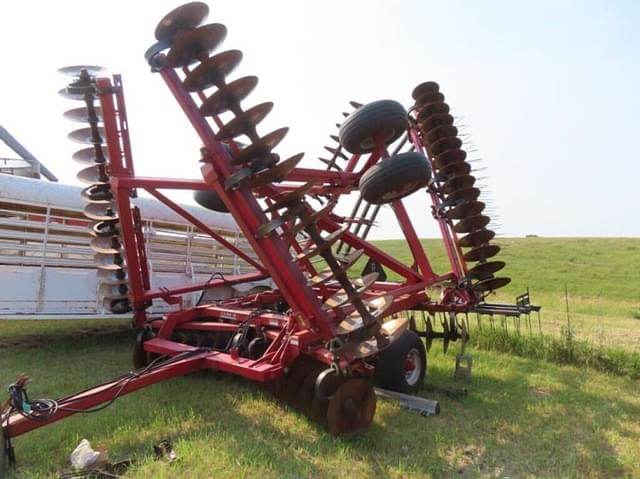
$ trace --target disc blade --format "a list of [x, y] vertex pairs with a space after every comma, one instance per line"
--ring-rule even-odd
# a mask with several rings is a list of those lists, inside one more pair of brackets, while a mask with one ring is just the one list
[[480, 190], [475, 187], [471, 187], [467, 188], [462, 188], [455, 191], [449, 194], [441, 205], [440, 208], [452, 207], [464, 202], [477, 200], [480, 195]]
[[[337, 335], [348, 335], [365, 326], [359, 312], [354, 311], [337, 325], [336, 332]], [[370, 313], [375, 320], [382, 318], [385, 313], [392, 305], [394, 300], [391, 295], [386, 295], [375, 299], [366, 303]]]
[[381, 331], [387, 338], [390, 344], [400, 337], [404, 331], [408, 330], [409, 324], [409, 319], [406, 317], [399, 317], [401, 318], [392, 319], [383, 323], [381, 327]]
[[[335, 309], [351, 301], [348, 295], [344, 289], [340, 289], [330, 297], [323, 303], [323, 309]], [[355, 294], [359, 296], [370, 288], [376, 281], [379, 275], [376, 271], [375, 273], [371, 273], [360, 279], [352, 284], [355, 289]]]
[[99, 221], [103, 221], [115, 219], [118, 219], [117, 206], [115, 202], [108, 203], [91, 203], [85, 206], [84, 210], [84, 214], [87, 218]]
[[414, 88], [411, 95], [413, 99], [416, 100], [426, 94], [435, 93], [439, 91], [439, 86], [436, 82], [432, 81], [428, 81], [421, 83]]
[[456, 150], [462, 148], [462, 142], [459, 138], [455, 137], [444, 137], [432, 144], [428, 147], [431, 154], [434, 157], [448, 150]]
[[94, 109], [95, 114], [92, 116], [89, 115], [89, 111], [87, 107], [74, 108], [63, 113], [64, 118], [70, 121], [82, 123], [89, 123], [93, 121], [99, 122], [103, 122], [102, 111], [100, 107], [96, 106]]
[[286, 177], [298, 164], [302, 159], [305, 153], [300, 153], [288, 159], [255, 175], [251, 180], [250, 184], [252, 188], [256, 188], [264, 186], [268, 184], [283, 181]]
[[465, 160], [467, 155], [465, 151], [458, 149], [454, 150], [450, 150], [446, 151], [435, 157], [433, 162], [434, 168], [439, 169], [445, 168], [449, 164]]
[[428, 135], [431, 130], [439, 126], [444, 125], [453, 125], [454, 121], [453, 116], [448, 113], [438, 113], [440, 114], [435, 114], [424, 120], [420, 125], [423, 134]]
[[490, 218], [486, 216], [482, 215], [473, 216], [460, 221], [453, 228], [456, 233], [468, 233], [483, 228], [490, 222]]
[[431, 116], [436, 114], [445, 113], [449, 113], [450, 109], [449, 105], [443, 101], [438, 102], [433, 102], [422, 105], [421, 109], [417, 116], [417, 121], [420, 123], [424, 121]]
[[128, 284], [128, 278], [126, 270], [111, 271], [104, 270], [100, 270], [97, 272], [98, 282], [111, 285], [124, 284]]
[[128, 286], [124, 284], [117, 285], [101, 284], [98, 290], [98, 294], [105, 299], [114, 300], [124, 299], [128, 298]]
[[94, 166], [90, 166], [79, 171], [77, 175], [77, 179], [81, 182], [88, 184], [108, 184], [110, 179], [107, 173], [104, 165], [96, 165]]
[[338, 149], [333, 147], [325, 146], [324, 149], [336, 157], [341, 158], [346, 161], [349, 161], [349, 158], [343, 153]]
[[112, 271], [123, 270], [125, 266], [123, 257], [119, 254], [107, 254], [97, 253], [94, 257], [94, 264], [98, 269], [103, 270]]
[[430, 130], [429, 132], [425, 137], [427, 144], [432, 144], [439, 140], [443, 138], [450, 137], [457, 137], [458, 133], [458, 129], [452, 125], [443, 125]]
[[92, 185], [88, 187], [81, 191], [81, 196], [86, 202], [99, 204], [110, 203], [114, 198], [109, 183], [105, 184]]
[[329, 400], [326, 416], [327, 418], [327, 425], [330, 433], [335, 436], [350, 434], [366, 429], [371, 423], [375, 414], [376, 406], [376, 395], [370, 383], [360, 378], [350, 378], [343, 381]]
[[467, 174], [467, 175], [456, 176], [449, 179], [441, 185], [440, 190], [443, 194], [448, 194], [459, 189], [472, 187], [475, 183], [475, 177], [472, 175]]
[[492, 239], [495, 237], [495, 233], [493, 231], [485, 229], [479, 229], [474, 231], [459, 239], [458, 245], [462, 247], [473, 247], [488, 243]]
[[494, 278], [484, 281], [479, 282], [473, 285], [472, 284], [472, 289], [477, 292], [486, 292], [495, 290], [503, 287], [507, 285], [511, 282], [511, 278], [502, 277], [504, 278], [498, 277], [499, 278]]
[[484, 245], [472, 249], [467, 252], [463, 255], [464, 260], [468, 262], [480, 261], [484, 261], [498, 254], [500, 247], [496, 245]]
[[470, 280], [473, 279], [481, 280], [490, 279], [492, 275], [501, 270], [506, 266], [505, 262], [501, 261], [494, 261], [490, 262], [479, 263], [472, 268], [467, 271], [466, 278]]
[[434, 92], [430, 93], [424, 93], [417, 99], [415, 103], [416, 107], [420, 108], [425, 105], [431, 103], [440, 101], [441, 102], [445, 100], [445, 98], [443, 94], [439, 92]]
[[238, 79], [220, 88], [203, 103], [199, 110], [203, 116], [219, 115], [235, 107], [239, 107], [241, 102], [254, 90], [258, 83], [258, 77], [254, 76], [246, 76]]
[[97, 127], [97, 136], [95, 136], [91, 127], [87, 127], [72, 131], [68, 135], [68, 139], [75, 142], [83, 144], [101, 144], [105, 136], [104, 127]]
[[187, 66], [199, 60], [203, 62], [216, 47], [225, 39], [227, 32], [226, 26], [219, 24], [207, 24], [190, 31], [182, 32], [177, 35], [166, 57], [167, 65], [173, 68], [179, 68]]
[[439, 170], [438, 175], [447, 178], [451, 178], [456, 176], [460, 176], [469, 175], [471, 172], [471, 165], [465, 161], [461, 161], [459, 162], [451, 163], [444, 168]]
[[89, 231], [92, 236], [103, 237], [110, 237], [119, 235], [119, 224], [118, 220], [108, 220], [106, 221], [100, 221], [92, 223], [89, 228]]
[[279, 144], [288, 132], [289, 128], [287, 127], [283, 127], [269, 133], [250, 145], [238, 152], [232, 159], [232, 164], [237, 165], [246, 163], [252, 161], [253, 159], [263, 157], [271, 152], [273, 148]]
[[176, 35], [185, 30], [190, 30], [195, 28], [205, 21], [209, 13], [209, 8], [204, 2], [191, 2], [176, 8], [163, 17], [156, 27], [154, 34], [157, 41], [170, 41], [174, 39]]
[[125, 314], [131, 311], [132, 309], [128, 299], [116, 300], [115, 301], [105, 298], [103, 301], [103, 307], [111, 312], [115, 314]]
[[77, 151], [72, 155], [72, 159], [77, 162], [83, 164], [88, 165], [101, 164], [105, 163], [108, 159], [108, 151], [106, 147], [102, 146], [97, 148], [95, 146], [93, 147], [85, 148]]
[[192, 92], [200, 90], [204, 90], [213, 86], [218, 86], [224, 83], [225, 78], [240, 64], [243, 56], [242, 52], [238, 50], [230, 50], [219, 53], [205, 60], [192, 71], [188, 74], [183, 82], [183, 86], [187, 91]]
[[304, 200], [304, 198], [312, 189], [315, 184], [315, 181], [310, 181], [291, 191], [280, 194], [273, 198], [274, 202], [264, 212], [270, 212], [294, 205]]
[[266, 102], [255, 106], [237, 116], [232, 120], [220, 129], [216, 135], [216, 139], [220, 141], [229, 140], [248, 133], [255, 130], [255, 128], [269, 113], [273, 107], [273, 102]]
[[447, 211], [444, 216], [450, 219], [457, 219], [455, 220], [463, 219], [469, 217], [478, 215], [484, 210], [485, 206], [484, 202], [474, 201], [469, 202], [465, 202], [458, 205]]
[[309, 215], [291, 228], [286, 232], [286, 236], [294, 236], [298, 234], [306, 228], [312, 224], [314, 224], [321, 218], [330, 212], [336, 205], [336, 201], [329, 201], [325, 206]]
[[348, 226], [343, 227], [334, 231], [324, 238], [322, 244], [316, 246], [312, 249], [306, 252], [301, 253], [296, 256], [296, 261], [302, 261], [314, 256], [319, 255], [331, 248], [346, 231]]
[[91, 239], [90, 246], [92, 250], [99, 253], [108, 254], [115, 254], [121, 252], [122, 246], [117, 236], [111, 237], [95, 237]]
[[341, 268], [337, 271], [333, 271], [330, 269], [325, 270], [314, 276], [309, 279], [308, 285], [315, 286], [322, 284], [331, 280], [338, 274], [347, 272], [362, 256], [364, 254], [364, 250], [355, 250], [341, 260], [339, 260], [342, 264]]
[[60, 68], [57, 71], [62, 74], [67, 76], [74, 77], [80, 76], [81, 71], [84, 70], [86, 71], [88, 75], [93, 77], [107, 73], [107, 69], [103, 67], [94, 65], [74, 65]]

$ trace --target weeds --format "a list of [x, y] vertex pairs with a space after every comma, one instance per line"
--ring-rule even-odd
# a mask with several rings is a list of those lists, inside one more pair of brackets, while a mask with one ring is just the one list
[[493, 328], [485, 328], [476, 331], [473, 341], [479, 349], [513, 354], [518, 356], [564, 364], [590, 367], [600, 371], [634, 379], [640, 378], [640, 353], [628, 351], [618, 347], [602, 346], [597, 346], [586, 341], [576, 340], [570, 327], [562, 327], [560, 338], [544, 334], [536, 335], [518, 335], [503, 329]]

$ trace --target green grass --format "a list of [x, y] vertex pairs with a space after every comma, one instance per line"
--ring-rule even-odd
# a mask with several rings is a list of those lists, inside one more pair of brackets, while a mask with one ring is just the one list
[[[567, 324], [566, 314], [565, 283], [568, 291], [569, 308], [572, 327], [578, 338], [585, 339], [602, 346], [620, 346], [632, 350], [640, 351], [640, 249], [640, 238], [506, 238], [495, 241], [503, 248], [495, 259], [505, 261], [507, 265], [499, 274], [512, 278], [512, 282], [498, 293], [487, 298], [487, 302], [505, 302], [513, 304], [515, 297], [530, 288], [533, 303], [543, 305], [542, 322], [544, 331], [556, 334]], [[441, 240], [437, 239], [422, 240], [433, 268], [438, 274], [450, 271]], [[377, 246], [393, 256], [410, 263], [410, 253], [404, 241], [397, 240], [375, 241]], [[389, 279], [399, 279], [391, 273]]]
[[[302, 416], [272, 399], [256, 385], [238, 378], [199, 374], [178, 378], [124, 397], [100, 413], [73, 417], [15, 439], [19, 466], [16, 478], [52, 478], [69, 465], [69, 454], [82, 438], [109, 450], [112, 460], [132, 456], [137, 461], [126, 478], [224, 478], [377, 477], [408, 478], [492, 477], [599, 478], [640, 477], [640, 382], [595, 369], [620, 372], [640, 350], [640, 239], [560, 239], [528, 238], [501, 240], [502, 258], [508, 265], [504, 273], [515, 281], [489, 301], [509, 301], [530, 286], [534, 302], [543, 305], [542, 326], [552, 337], [484, 334], [470, 350], [474, 356], [474, 371], [467, 398], [460, 402], [434, 392], [427, 395], [441, 402], [442, 413], [427, 419], [380, 400], [373, 426], [353, 438], [334, 438]], [[129, 368], [133, 335], [126, 321], [109, 320], [105, 322], [63, 321], [0, 321], [0, 385], [6, 386], [24, 372], [34, 378], [28, 389], [32, 397], [56, 398], [120, 374]], [[437, 343], [429, 354], [428, 381], [437, 384], [451, 383], [455, 347], [445, 356]], [[165, 437], [173, 441], [180, 460], [171, 466], [154, 460], [151, 445]], [[570, 323], [580, 348], [569, 361], [561, 332], [567, 325], [564, 284], [569, 288]], [[435, 270], [447, 271], [440, 240], [424, 240]], [[409, 258], [404, 241], [382, 241], [376, 243], [395, 257]]]
[[[560, 366], [547, 362], [474, 349], [474, 374], [469, 397], [459, 402], [438, 394], [428, 394], [441, 402], [442, 411], [439, 417], [425, 418], [402, 410], [395, 404], [379, 401], [374, 424], [367, 431], [349, 439], [335, 439], [301, 415], [275, 401], [254, 384], [236, 378], [197, 374], [169, 381], [124, 397], [101, 413], [72, 417], [15, 439], [19, 465], [17, 478], [50, 478], [68, 466], [69, 454], [82, 438], [88, 438], [94, 446], [106, 447], [113, 459], [133, 456], [138, 462], [125, 476], [130, 478], [347, 477], [640, 477], [640, 384], [631, 380], [571, 366]], [[25, 371], [34, 379], [28, 390], [32, 397], [57, 397], [104, 380], [129, 368], [132, 333], [108, 323], [99, 334], [70, 334], [3, 348], [0, 353], [0, 377], [5, 385]], [[429, 356], [429, 381], [438, 384], [450, 383], [454, 359], [434, 347]], [[173, 440], [180, 460], [170, 466], [154, 460], [151, 444], [167, 437]], [[30, 337], [40, 329], [49, 330], [48, 323], [21, 324]], [[85, 327], [70, 321], [65, 326], [69, 332], [85, 331]], [[14, 339], [20, 339], [19, 326], [12, 324]], [[6, 336], [5, 322], [1, 322], [0, 334]]]

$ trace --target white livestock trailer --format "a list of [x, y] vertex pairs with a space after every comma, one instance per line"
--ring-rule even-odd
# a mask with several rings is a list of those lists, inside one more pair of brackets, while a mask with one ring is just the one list
[[[0, 174], [0, 318], [72, 318], [113, 316], [103, 310], [98, 292], [97, 271], [93, 264], [94, 253], [89, 246], [88, 221], [83, 214], [84, 203], [80, 195], [81, 187]], [[139, 198], [134, 201], [140, 209], [144, 223], [144, 233], [151, 277], [152, 288], [165, 287], [206, 281], [213, 273], [230, 274], [253, 271], [249, 266], [208, 236], [200, 233], [190, 224], [155, 199]], [[243, 237], [231, 215], [207, 210], [199, 207], [181, 205], [229, 241], [253, 256], [252, 251]], [[185, 306], [193, 305], [199, 300], [201, 292], [184, 296]], [[161, 301], [153, 303], [153, 312], [170, 310], [170, 306]], [[231, 295], [234, 291], [216, 290], [217, 295]]]

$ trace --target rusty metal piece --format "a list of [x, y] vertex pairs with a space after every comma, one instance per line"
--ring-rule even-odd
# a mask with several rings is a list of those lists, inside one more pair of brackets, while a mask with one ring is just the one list
[[477, 292], [486, 292], [495, 290], [501, 288], [505, 286], [511, 282], [511, 278], [502, 277], [498, 277], [476, 283], [472, 285], [472, 289]]
[[458, 240], [458, 245], [462, 247], [474, 247], [479, 246], [488, 242], [495, 237], [495, 233], [493, 231], [485, 229], [479, 229], [472, 232], [463, 237]]
[[425, 104], [421, 107], [420, 111], [417, 116], [417, 122], [421, 123], [428, 118], [433, 115], [443, 113], [449, 113], [450, 109], [449, 105], [443, 101], [438, 101]]
[[110, 183], [105, 183], [90, 186], [81, 191], [81, 196], [86, 202], [99, 204], [110, 203], [114, 198], [113, 194], [110, 187]]
[[84, 214], [87, 218], [99, 221], [103, 221], [113, 219], [118, 219], [117, 206], [115, 202], [109, 203], [91, 203], [85, 206], [84, 210]]
[[72, 131], [68, 134], [68, 138], [73, 141], [78, 143], [85, 144], [101, 144], [105, 135], [104, 129], [100, 127], [97, 128], [98, 137], [94, 137], [93, 131], [91, 127], [87, 127]]
[[445, 194], [448, 194], [460, 189], [472, 187], [475, 183], [475, 177], [472, 175], [463, 175], [459, 176], [456, 176], [447, 180], [440, 188], [440, 191]]
[[231, 163], [235, 165], [246, 163], [253, 160], [253, 159], [263, 157], [271, 152], [272, 149], [279, 144], [288, 132], [289, 128], [287, 127], [283, 127], [269, 133], [240, 151], [232, 158]]
[[223, 84], [226, 77], [229, 74], [240, 64], [243, 56], [241, 51], [237, 50], [229, 50], [218, 54], [205, 60], [186, 76], [183, 82], [183, 86], [187, 91], [192, 92], [204, 90], [213, 86], [219, 86]]
[[302, 159], [305, 153], [300, 153], [293, 156], [257, 174], [251, 178], [250, 185], [253, 188], [258, 188], [271, 183], [283, 181], [286, 177], [298, 164]]
[[444, 215], [447, 218], [456, 220], [478, 215], [484, 210], [485, 206], [484, 202], [474, 201], [468, 201], [460, 204], [447, 211]]
[[454, 125], [454, 120], [453, 116], [447, 113], [439, 113], [431, 116], [424, 120], [420, 125], [423, 133], [427, 135], [433, 129], [439, 126], [444, 125]]
[[180, 33], [175, 39], [166, 57], [166, 64], [173, 68], [181, 68], [189, 65], [197, 61], [204, 61], [215, 48], [225, 39], [227, 32], [226, 26], [219, 24], [208, 24], [189, 31]]
[[179, 34], [184, 31], [191, 30], [197, 27], [206, 20], [209, 13], [209, 8], [204, 2], [191, 2], [176, 8], [163, 17], [156, 27], [155, 32], [155, 38], [159, 41], [171, 41]]
[[426, 94], [430, 94], [434, 93], [439, 92], [439, 86], [437, 82], [431, 81], [428, 81], [421, 83], [414, 88], [411, 95], [414, 100], [418, 100], [418, 99]]
[[296, 235], [312, 224], [314, 224], [322, 217], [331, 211], [336, 205], [336, 201], [330, 201], [324, 206], [320, 209], [315, 211], [311, 214], [307, 215], [306, 217], [296, 224], [286, 232], [286, 236], [294, 236]]
[[329, 400], [327, 411], [327, 423], [329, 431], [333, 436], [352, 434], [368, 427], [372, 421], [375, 414], [376, 406], [376, 396], [372, 385], [368, 382], [359, 378], [349, 378], [340, 384], [336, 391]]
[[216, 139], [220, 141], [229, 140], [248, 133], [254, 130], [257, 125], [269, 114], [273, 107], [273, 102], [264, 102], [253, 107], [241, 113], [220, 129], [216, 135]]
[[490, 222], [490, 217], [482, 215], [478, 215], [466, 218], [457, 223], [453, 228], [456, 233], [469, 233], [476, 230], [483, 228]]
[[276, 196], [274, 199], [274, 203], [267, 208], [265, 212], [275, 211], [286, 207], [290, 207], [298, 203], [303, 201], [305, 196], [309, 193], [315, 184], [315, 181], [309, 181], [296, 189]]
[[316, 247], [309, 250], [305, 252], [296, 255], [296, 261], [300, 262], [312, 257], [323, 253], [333, 246], [347, 230], [347, 226], [346, 226], [334, 231], [324, 238], [321, 244], [316, 245]]
[[119, 254], [107, 254], [97, 253], [94, 257], [94, 264], [98, 269], [112, 271], [121, 270], [125, 268], [123, 256]]
[[103, 121], [102, 112], [101, 108], [97, 106], [95, 108], [94, 106], [95, 116], [90, 116], [88, 108], [85, 106], [71, 109], [63, 113], [64, 118], [70, 121], [82, 123], [87, 123], [95, 120], [101, 122]]
[[104, 165], [96, 164], [96, 165], [85, 168], [79, 171], [76, 176], [79, 181], [88, 184], [109, 184], [109, 177], [107, 173]]
[[433, 164], [435, 169], [440, 169], [444, 168], [450, 164], [465, 160], [467, 156], [466, 151], [459, 149], [454, 149], [452, 150], [445, 151], [436, 156], [435, 156]]
[[329, 169], [334, 169], [338, 171], [343, 171], [342, 168], [335, 163], [335, 160], [331, 160], [319, 157], [318, 159], [323, 163], [327, 165]]
[[487, 244], [487, 245], [478, 246], [470, 250], [463, 255], [464, 260], [468, 262], [480, 261], [484, 261], [496, 255], [500, 251], [500, 247], [496, 245], [491, 245]]
[[203, 116], [218, 115], [231, 109], [235, 106], [239, 106], [241, 102], [254, 90], [258, 83], [258, 77], [254, 76], [247, 76], [238, 79], [228, 84], [221, 87], [203, 103], [199, 110]]
[[56, 71], [61, 74], [72, 77], [76, 77], [80, 76], [82, 70], [85, 70], [90, 77], [94, 77], [106, 73], [107, 69], [103, 67], [94, 65], [74, 65], [60, 68]]
[[458, 129], [452, 125], [442, 125], [429, 131], [424, 137], [426, 143], [430, 145], [443, 138], [450, 137], [457, 137], [458, 133]]
[[121, 252], [122, 246], [117, 236], [113, 236], [111, 237], [95, 237], [91, 239], [90, 246], [92, 250], [99, 253], [108, 254], [115, 254]]
[[472, 268], [468, 270], [466, 275], [466, 279], [470, 280], [474, 279], [483, 280], [490, 279], [497, 272], [504, 268], [506, 264], [502, 261], [492, 261], [490, 262], [483, 262], [476, 265]]
[[102, 146], [98, 147], [98, 150], [95, 145], [94, 147], [85, 148], [77, 151], [72, 155], [72, 159], [77, 162], [83, 164], [88, 165], [101, 164], [105, 163], [108, 159], [108, 151], [106, 147]]
[[446, 137], [442, 138], [429, 146], [429, 150], [433, 156], [437, 156], [442, 153], [448, 150], [454, 150], [462, 148], [462, 142], [459, 138], [455, 137]]

